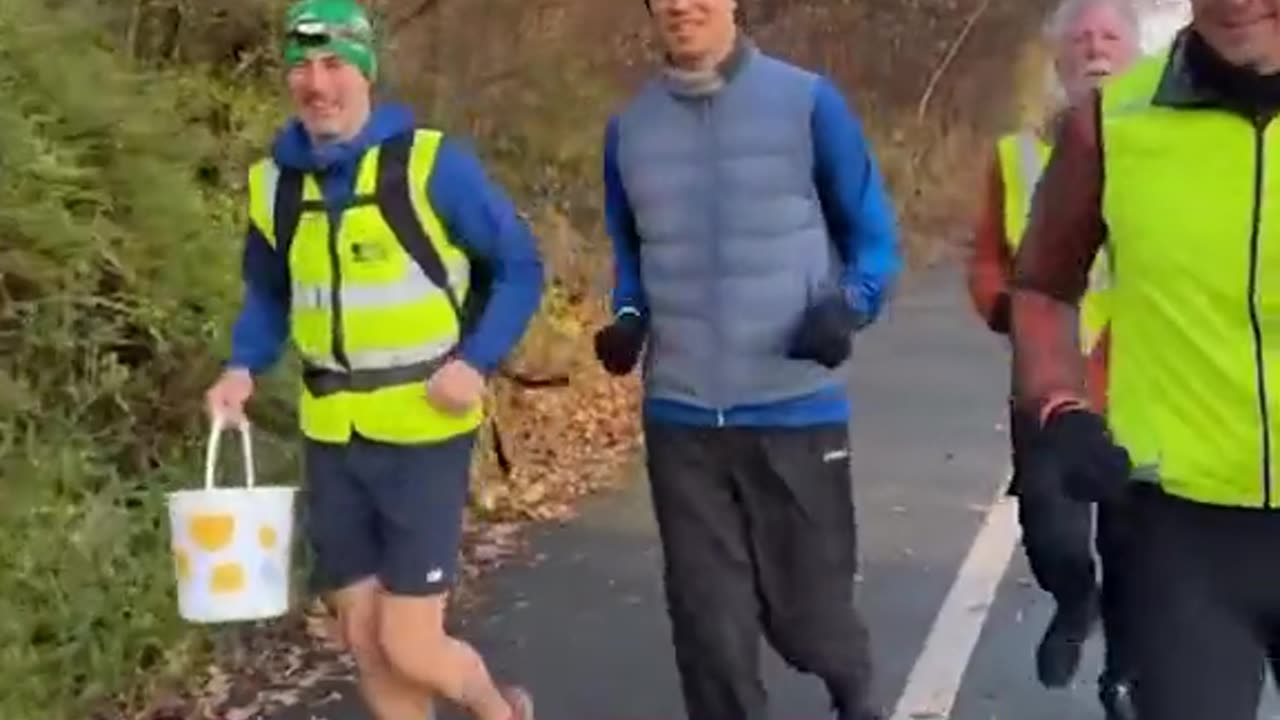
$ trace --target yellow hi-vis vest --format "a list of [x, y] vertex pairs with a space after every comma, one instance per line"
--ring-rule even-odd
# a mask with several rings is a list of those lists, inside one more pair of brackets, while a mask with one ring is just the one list
[[[258, 229], [277, 252], [286, 252], [291, 283], [290, 336], [305, 365], [299, 410], [302, 434], [317, 441], [344, 443], [354, 432], [373, 440], [402, 444], [440, 441], [477, 428], [484, 412], [480, 406], [458, 416], [433, 407], [426, 398], [426, 379], [446, 361], [460, 339], [460, 317], [455, 306], [468, 291], [469, 264], [466, 255], [452, 242], [431, 205], [426, 190], [442, 135], [437, 131], [417, 130], [367, 150], [359, 162], [353, 197], [332, 225], [317, 176], [279, 168], [270, 158], [255, 163], [249, 174], [250, 215]], [[431, 281], [421, 257], [433, 258], [448, 288]]]
[[1137, 478], [1159, 482], [1168, 493], [1211, 505], [1280, 508], [1280, 488], [1274, 483], [1280, 400], [1280, 124], [1261, 125], [1202, 98], [1186, 80], [1176, 44], [1173, 53], [1147, 59], [1103, 89], [1100, 133], [1104, 156], [1103, 214], [1108, 227], [1113, 267], [1109, 424], [1135, 461]]
[[[1011, 253], [1016, 255], [1029, 219], [1034, 191], [1050, 155], [1050, 146], [1029, 130], [1003, 136], [996, 144], [1004, 190], [1003, 217], [1007, 243]], [[1082, 301], [1079, 314], [1079, 337], [1081, 350], [1086, 355], [1092, 352], [1107, 325], [1107, 298], [1108, 276], [1106, 255], [1100, 253], [1091, 268], [1089, 288]]]

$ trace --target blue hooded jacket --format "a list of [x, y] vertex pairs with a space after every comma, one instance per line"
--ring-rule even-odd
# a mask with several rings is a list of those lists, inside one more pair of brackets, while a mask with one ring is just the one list
[[[472, 332], [461, 340], [460, 356], [482, 373], [492, 373], [519, 341], [540, 303], [544, 275], [534, 236], [501, 189], [487, 179], [478, 159], [458, 142], [446, 136], [439, 147], [435, 164], [426, 189], [432, 205], [454, 242], [471, 257], [487, 262], [493, 268], [492, 296]], [[291, 285], [287, 258], [276, 252], [251, 222], [245, 241], [242, 263], [245, 292], [241, 312], [233, 327], [229, 366], [247, 369], [256, 374], [266, 371], [279, 360], [287, 340]], [[411, 110], [399, 104], [384, 104], [376, 107], [363, 130], [352, 140], [317, 147], [296, 119], [287, 124], [274, 141], [272, 154], [277, 165], [320, 174], [324, 199], [331, 208], [341, 208], [352, 197], [358, 160], [366, 150], [416, 126]]]

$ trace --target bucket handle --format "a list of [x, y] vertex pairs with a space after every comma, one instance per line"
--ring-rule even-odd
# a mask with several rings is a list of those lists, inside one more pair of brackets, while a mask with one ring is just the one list
[[[225, 418], [220, 414], [215, 414], [213, 420], [207, 446], [205, 470], [205, 490], [211, 490], [215, 488], [214, 477], [221, 435], [227, 423]], [[252, 447], [249, 421], [245, 419], [237, 424], [241, 435], [246, 481], [247, 488], [253, 488], [255, 483]]]

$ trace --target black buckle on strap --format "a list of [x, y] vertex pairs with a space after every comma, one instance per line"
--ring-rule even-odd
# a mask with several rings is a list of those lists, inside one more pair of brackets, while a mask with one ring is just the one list
[[450, 358], [446, 355], [433, 360], [393, 368], [374, 370], [357, 370], [350, 372], [342, 372], [305, 364], [302, 374], [304, 384], [311, 395], [320, 398], [343, 392], [366, 393], [393, 386], [417, 382], [424, 382]]

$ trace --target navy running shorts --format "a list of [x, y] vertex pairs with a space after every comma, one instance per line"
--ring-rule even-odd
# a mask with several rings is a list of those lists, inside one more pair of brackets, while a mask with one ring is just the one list
[[469, 488], [469, 472], [475, 432], [430, 444], [398, 445], [374, 441], [354, 435], [347, 445], [305, 441], [305, 517], [303, 522], [313, 555], [311, 587], [318, 594], [340, 589], [375, 576], [390, 594], [430, 597], [447, 591], [456, 580], [463, 519]]

